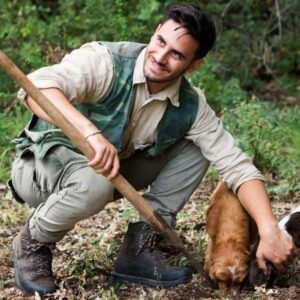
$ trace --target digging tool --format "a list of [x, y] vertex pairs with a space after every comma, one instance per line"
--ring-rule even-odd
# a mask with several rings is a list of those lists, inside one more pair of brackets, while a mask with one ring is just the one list
[[[45, 95], [41, 93], [16, 65], [8, 58], [4, 52], [0, 50], [0, 64], [5, 71], [9, 74], [11, 78], [20, 84], [27, 93], [44, 111], [83, 154], [87, 156], [88, 160], [94, 158], [94, 151], [90, 145], [83, 136], [63, 115], [48, 99]], [[171, 245], [180, 250], [182, 254], [188, 258], [198, 272], [204, 274], [203, 268], [199, 263], [186, 248], [177, 234], [159, 215], [151, 206], [120, 173], [112, 181], [114, 186], [138, 211], [153, 228], [165, 237]]]

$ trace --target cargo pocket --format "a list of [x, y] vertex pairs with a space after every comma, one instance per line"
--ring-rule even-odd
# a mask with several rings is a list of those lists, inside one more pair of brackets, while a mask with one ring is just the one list
[[22, 200], [24, 200], [29, 206], [36, 207], [47, 199], [47, 194], [40, 190], [40, 188], [36, 181], [35, 170], [35, 159], [33, 154], [28, 152], [26, 155], [18, 156], [15, 160], [12, 167], [12, 184], [16, 192]]
[[41, 203], [46, 201], [49, 196], [49, 192], [47, 189], [43, 189], [40, 185], [37, 180], [37, 174], [36, 169], [34, 169], [32, 178], [33, 186], [33, 192], [35, 196], [35, 197], [38, 201], [37, 200], [37, 205], [33, 207], [36, 207]]

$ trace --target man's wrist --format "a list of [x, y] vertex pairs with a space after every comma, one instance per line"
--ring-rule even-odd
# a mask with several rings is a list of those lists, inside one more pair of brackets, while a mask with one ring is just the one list
[[100, 130], [93, 124], [93, 123], [88, 120], [84, 120], [87, 122], [83, 122], [80, 127], [81, 128], [78, 128], [81, 133], [85, 138], [89, 135], [98, 131]]
[[102, 131], [101, 130], [97, 130], [93, 132], [86, 135], [84, 138], [87, 139], [92, 136], [102, 133]]
[[258, 230], [260, 237], [266, 237], [266, 238], [275, 232], [279, 230], [280, 230], [278, 223], [276, 220], [277, 219], [272, 219], [269, 221], [263, 221], [258, 224], [257, 223]]

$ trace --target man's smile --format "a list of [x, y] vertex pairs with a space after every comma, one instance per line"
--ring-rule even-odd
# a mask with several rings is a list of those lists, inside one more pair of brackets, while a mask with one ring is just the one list
[[164, 71], [170, 73], [170, 72], [169, 68], [168, 68], [162, 64], [157, 62], [156, 59], [152, 56], [150, 59], [151, 63], [154, 68], [155, 69], [160, 71]]

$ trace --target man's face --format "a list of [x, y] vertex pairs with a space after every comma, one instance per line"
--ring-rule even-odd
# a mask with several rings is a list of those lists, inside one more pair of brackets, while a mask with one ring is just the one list
[[159, 91], [174, 81], [180, 76], [187, 71], [193, 71], [201, 65], [202, 61], [201, 59], [194, 60], [194, 56], [198, 47], [198, 43], [192, 36], [188, 34], [186, 29], [179, 24], [172, 20], [169, 20], [158, 27], [151, 39], [147, 48], [144, 65], [144, 75], [145, 75], [150, 93], [154, 93]]

